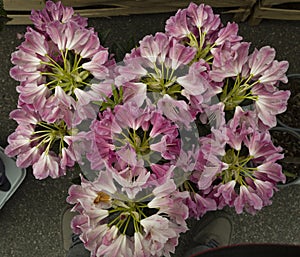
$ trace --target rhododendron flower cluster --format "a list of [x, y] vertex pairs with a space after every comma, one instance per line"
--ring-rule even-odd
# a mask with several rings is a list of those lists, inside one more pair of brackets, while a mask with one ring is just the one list
[[[97, 34], [93, 28], [89, 28], [87, 19], [75, 14], [72, 8], [48, 1], [42, 11], [31, 11], [34, 28], [28, 27], [24, 41], [12, 55], [11, 61], [15, 65], [11, 70], [11, 77], [20, 82], [17, 88], [19, 99], [17, 109], [12, 111], [10, 116], [19, 125], [9, 137], [5, 151], [8, 156], [16, 156], [18, 167], [32, 167], [34, 176], [38, 179], [61, 177], [78, 163], [82, 167], [81, 184], [70, 186], [68, 200], [77, 214], [72, 222], [72, 229], [78, 234], [91, 255], [96, 257], [125, 256], [168, 256], [175, 251], [180, 233], [187, 231], [186, 219], [191, 218], [200, 219], [206, 212], [221, 209], [227, 206], [235, 208], [237, 213], [248, 212], [254, 214], [269, 204], [279, 182], [285, 183], [285, 177], [277, 161], [283, 158], [282, 148], [273, 144], [269, 130], [276, 125], [276, 115], [285, 112], [290, 92], [286, 90], [279, 90], [278, 83], [287, 83], [288, 62], [275, 60], [275, 49], [268, 46], [249, 52], [250, 42], [244, 42], [238, 34], [238, 25], [234, 23], [224, 25], [209, 5], [191, 3], [187, 8], [181, 9], [166, 21], [165, 31], [145, 36], [131, 52], [126, 54], [121, 63], [116, 63], [108, 49], [101, 45]], [[87, 130], [81, 129], [87, 120], [92, 120]]]

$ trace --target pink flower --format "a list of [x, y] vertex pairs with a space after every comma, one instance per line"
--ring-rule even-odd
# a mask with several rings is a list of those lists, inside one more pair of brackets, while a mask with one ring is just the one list
[[178, 78], [177, 80], [184, 89], [182, 91], [182, 95], [186, 96], [189, 100], [191, 96], [197, 96], [202, 95], [209, 89], [210, 85], [207, 77], [205, 77], [205, 72], [207, 68], [203, 62], [199, 61], [200, 62], [193, 63], [189, 69], [189, 73], [186, 75]]
[[229, 139], [229, 140], [228, 144], [233, 148], [237, 150], [240, 150], [242, 146], [242, 143], [248, 135], [258, 128], [257, 121], [256, 123], [257, 118], [254, 112], [249, 111], [245, 111], [239, 106], [237, 106], [233, 117], [230, 121], [228, 121], [226, 128], [226, 133]]
[[[41, 76], [40, 71], [35, 69], [36, 68], [30, 68], [25, 70], [22, 68], [18, 66], [15, 66], [10, 69], [10, 76], [14, 79], [21, 82], [25, 81], [30, 83], [31, 82], [39, 81], [41, 80]], [[26, 55], [25, 58], [27, 57]]]
[[214, 187], [214, 197], [216, 197], [218, 202], [218, 207], [221, 208], [222, 208], [227, 205], [229, 206], [233, 206], [234, 201], [238, 195], [235, 190], [236, 182], [235, 180], [230, 180], [230, 181], [224, 184], [220, 184]]
[[45, 84], [37, 85], [37, 83], [26, 83], [26, 85], [17, 87], [17, 89], [19, 93], [19, 99], [23, 102], [27, 104], [31, 104], [37, 110], [41, 109], [45, 106], [46, 102], [46, 100], [49, 96], [51, 93], [50, 91]]
[[27, 53], [34, 55], [41, 56], [45, 56], [50, 51], [50, 47], [47, 40], [45, 40], [45, 36], [36, 31], [32, 28], [28, 27], [26, 32], [24, 36], [25, 40], [19, 47], [20, 50]]
[[168, 34], [178, 39], [182, 39], [188, 36], [190, 32], [190, 30], [188, 26], [187, 15], [187, 10], [185, 9], [183, 10], [178, 10], [175, 16], [170, 17], [166, 22], [165, 31], [166, 29], [167, 34]]
[[[282, 150], [282, 148], [280, 147], [275, 147], [271, 139], [270, 133], [268, 131], [259, 133], [258, 131], [254, 131], [251, 137], [247, 137], [244, 142], [247, 147], [248, 147], [249, 151], [249, 155], [253, 156], [255, 159], [264, 160], [269, 160], [270, 158], [275, 161], [279, 160], [282, 156], [283, 155], [279, 154]], [[277, 156], [275, 160], [273, 158], [273, 156]]]
[[132, 242], [128, 239], [126, 235], [121, 234], [114, 240], [113, 240], [111, 244], [107, 245], [102, 244], [97, 250], [96, 256], [102, 256], [119, 257], [123, 257], [132, 256], [132, 245], [131, 247]]
[[215, 81], [220, 82], [225, 78], [230, 77], [234, 77], [238, 76], [241, 72], [248, 59], [248, 52], [250, 44], [246, 42], [240, 42], [242, 43], [237, 43], [233, 45], [226, 49], [226, 44], [215, 52], [213, 61], [212, 70], [210, 73], [210, 77]]
[[208, 124], [212, 130], [212, 128], [213, 128], [217, 130], [220, 130], [224, 128], [226, 123], [225, 118], [224, 104], [221, 102], [216, 104], [210, 105], [205, 104], [204, 103], [202, 112], [199, 117], [199, 118], [203, 124]]
[[154, 163], [150, 165], [151, 172], [150, 177], [148, 183], [148, 185], [152, 185], [157, 186], [164, 184], [174, 176], [175, 177], [173, 173], [175, 166], [171, 165], [169, 164], [171, 163], [160, 164]]
[[264, 181], [257, 179], [253, 181], [255, 186], [255, 190], [259, 197], [263, 200], [263, 204], [264, 206], [269, 205], [273, 202], [270, 200], [273, 196], [275, 190], [276, 191], [277, 190], [275, 185], [272, 183], [268, 181]]
[[29, 139], [31, 135], [34, 131], [34, 128], [31, 126], [26, 126], [20, 125], [22, 126], [18, 126], [14, 132], [8, 136], [8, 146], [6, 146], [5, 150], [5, 154], [10, 157], [16, 156], [30, 148], [31, 141]]
[[156, 33], [154, 37], [150, 35], [146, 36], [141, 42], [140, 40], [140, 53], [141, 57], [149, 59], [150, 62], [154, 63], [158, 62], [163, 63], [165, 60], [169, 47], [169, 39], [167, 35], [163, 33]]
[[150, 243], [152, 243], [148, 240], [145, 240], [144, 236], [140, 233], [139, 232], [135, 232], [134, 235], [134, 250], [133, 257], [149, 257], [151, 256], [150, 249]]
[[59, 50], [65, 50], [65, 49], [78, 51], [79, 47], [87, 42], [89, 38], [89, 30], [78, 26], [77, 24], [73, 22], [63, 23], [56, 21], [47, 26], [47, 32], [52, 41], [56, 44]]
[[156, 214], [152, 215], [152, 216], [145, 218], [141, 220], [141, 224], [145, 233], [144, 238], [150, 241], [150, 248], [149, 248], [151, 255], [156, 256], [161, 256], [164, 250], [164, 246], [168, 241], [171, 238], [178, 237], [179, 235], [177, 231], [171, 226], [172, 222], [170, 221], [166, 218]]
[[218, 37], [214, 43], [216, 45], [221, 45], [225, 42], [228, 41], [232, 43], [233, 44], [241, 41], [242, 39], [242, 37], [237, 35], [238, 31], [238, 25], [235, 23], [231, 23], [229, 21], [225, 27], [219, 30], [218, 35]]
[[106, 50], [99, 50], [92, 58], [90, 62], [87, 62], [82, 65], [83, 68], [89, 71], [93, 74], [95, 78], [99, 79], [103, 79], [107, 77], [109, 75], [109, 71], [107, 66], [106, 68], [106, 62], [107, 62], [109, 57], [108, 55], [108, 51]]
[[248, 64], [250, 68], [250, 74], [256, 77], [262, 74], [263, 73], [268, 69], [270, 69], [275, 57], [275, 50], [269, 46], [265, 46], [258, 50], [256, 48], [253, 53], [249, 56]]
[[215, 200], [207, 196], [203, 196], [199, 193], [196, 193], [190, 192], [190, 197], [186, 199], [186, 201], [185, 202], [189, 209], [189, 217], [198, 219], [202, 217], [203, 215], [209, 211], [213, 211], [217, 209], [217, 206]]
[[[146, 168], [142, 167], [136, 167], [132, 168], [128, 167], [120, 171], [117, 171], [111, 168], [107, 168], [108, 172], [112, 172], [113, 176], [113, 177], [118, 184], [123, 186], [122, 187], [122, 192], [126, 192], [127, 196], [128, 195], [129, 199], [134, 199], [136, 196], [138, 192], [142, 191], [142, 189], [146, 187], [148, 180], [150, 176], [150, 172], [148, 172]], [[134, 169], [138, 169], [138, 172], [135, 172]]]
[[250, 191], [246, 186], [242, 185], [241, 184], [240, 189], [239, 196], [235, 199], [234, 204], [236, 212], [239, 214], [243, 212], [243, 208], [246, 208], [248, 212], [252, 213], [253, 215], [257, 210], [261, 210], [263, 206], [263, 203], [261, 199], [257, 194], [250, 192]]
[[49, 176], [52, 178], [57, 178], [61, 176], [65, 175], [65, 170], [61, 169], [58, 164], [59, 160], [53, 153], [49, 153], [43, 152], [40, 157], [39, 160], [32, 165], [33, 171], [33, 175], [38, 179], [43, 179]]
[[288, 70], [289, 64], [287, 61], [283, 61], [279, 62], [275, 60], [276, 61], [273, 61], [271, 65], [268, 69], [263, 72], [261, 77], [259, 77], [259, 82], [263, 84], [274, 85], [280, 81], [284, 83], [287, 83], [288, 80], [285, 73]]
[[172, 39], [170, 43], [171, 45], [168, 56], [169, 56], [169, 60], [171, 68], [174, 70], [178, 69], [180, 66], [189, 64], [193, 58], [195, 54], [196, 50], [195, 49], [190, 47], [186, 47], [180, 44], [179, 45], [175, 39]]
[[221, 160], [221, 156], [225, 155], [225, 145], [227, 140], [228, 140], [226, 136], [220, 131], [212, 129], [215, 132], [205, 137], [201, 137], [199, 141], [200, 145], [200, 151], [198, 159], [195, 170], [198, 171], [191, 175], [195, 177], [193, 182], [198, 184], [197, 185], [200, 190], [207, 190], [211, 187], [213, 182], [222, 171], [228, 169], [228, 164], [227, 164]]
[[264, 124], [270, 128], [271, 128], [277, 125], [276, 115], [282, 113], [286, 111], [288, 98], [290, 97], [290, 91], [286, 90], [287, 91], [279, 90], [274, 87], [272, 91], [266, 89], [263, 84], [258, 84], [253, 87], [251, 91], [253, 95], [257, 97], [257, 100], [254, 102], [258, 117], [261, 121]]
[[[270, 162], [266, 162], [264, 163], [263, 163], [257, 167], [257, 171], [255, 171], [255, 176], [261, 180], [271, 182], [273, 185], [278, 183], [279, 182], [285, 183], [286, 179], [285, 175], [283, 174], [281, 165], [277, 164], [279, 163]], [[283, 157], [281, 156], [277, 159], [281, 159]]]
[[30, 147], [32, 146], [22, 149], [22, 152], [18, 153], [18, 154], [16, 162], [17, 167], [24, 168], [26, 168], [32, 165], [38, 161], [42, 153], [41, 153], [40, 149], [37, 148], [39, 147]]
[[[107, 49], [102, 46], [101, 46], [98, 35], [97, 34], [93, 29], [89, 29], [84, 32], [85, 33], [87, 38], [88, 38], [87, 42], [84, 44], [80, 44], [74, 49], [77, 54], [81, 54], [79, 55], [83, 58], [87, 58], [92, 59], [98, 52], [102, 52], [102, 57], [104, 51], [107, 51]], [[115, 62], [112, 60], [107, 60], [107, 66], [111, 66], [109, 61]], [[99, 57], [100, 56], [96, 57], [99, 58]]]
[[138, 106], [141, 107], [147, 98], [147, 87], [144, 83], [134, 82], [125, 82], [123, 86], [123, 101], [126, 102], [132, 102]]
[[165, 183], [159, 186], [153, 190], [153, 195], [154, 193], [155, 198], [148, 203], [149, 208], [155, 208], [159, 209], [158, 214], [168, 213], [168, 214], [171, 219], [176, 221], [176, 223], [182, 225], [183, 227], [187, 226], [185, 221], [188, 217], [188, 208], [185, 204], [185, 201], [189, 196], [188, 192], [183, 192], [175, 191], [176, 187], [173, 181], [171, 179]]
[[16, 109], [10, 112], [10, 118], [14, 120], [20, 125], [25, 125], [36, 124], [41, 120], [39, 116], [35, 113], [26, 108], [28, 106], [24, 106], [23, 108]]
[[219, 15], [214, 14], [212, 8], [208, 5], [203, 4], [197, 5], [194, 3], [190, 3], [190, 4], [187, 9], [187, 14], [190, 19], [191, 19], [190, 23], [194, 26], [198, 28], [199, 28], [200, 31], [205, 33], [206, 34], [210, 34], [217, 30], [220, 26], [221, 24], [220, 20]]
[[158, 102], [158, 107], [167, 117], [167, 118], [176, 123], [183, 124], [188, 128], [190, 127], [190, 124], [194, 119], [190, 113], [189, 108], [186, 102], [182, 100], [180, 101], [176, 100], [172, 98], [169, 95], [165, 94]]

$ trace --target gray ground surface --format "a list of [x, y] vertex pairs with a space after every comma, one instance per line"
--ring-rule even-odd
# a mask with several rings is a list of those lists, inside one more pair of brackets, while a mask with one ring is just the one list
[[[0, 211], [0, 257], [61, 257], [66, 256], [61, 246], [60, 227], [60, 215], [66, 204], [65, 199], [67, 195], [67, 191], [75, 174], [69, 174], [65, 177], [57, 180], [48, 179], [41, 181], [35, 180], [28, 170], [28, 175], [17, 191]], [[255, 242], [274, 242], [300, 244], [300, 186], [292, 186], [281, 190], [273, 197], [273, 205], [265, 208], [255, 216], [246, 214], [238, 215], [232, 210], [228, 210], [233, 219], [234, 229], [232, 243]], [[252, 47], [260, 47], [266, 45], [270, 45], [277, 48], [277, 60], [288, 60], [290, 64], [289, 73], [299, 72], [300, 63], [299, 54], [300, 25], [298, 21], [278, 21], [264, 20], [259, 26], [251, 27], [246, 23], [240, 23], [240, 33], [246, 41], [252, 41]], [[1, 59], [0, 70], [0, 114], [2, 118], [0, 125], [0, 144], [3, 148], [7, 145], [6, 138], [15, 128], [16, 124], [8, 118], [9, 112], [15, 108], [17, 103], [16, 82], [10, 78], [8, 73], [11, 66], [10, 55], [21, 42], [15, 34], [25, 32], [25, 26], [6, 26], [0, 33], [0, 55]], [[145, 35], [163, 30], [165, 20], [169, 17], [167, 13], [157, 15], [151, 15], [90, 19], [90, 24], [100, 33], [109, 29], [110, 33], [106, 41], [106, 46], [110, 46], [114, 42], [126, 45], [132, 39], [137, 41]], [[187, 233], [181, 237], [181, 241], [175, 256], [181, 257], [192, 234]], [[230, 16], [222, 15], [223, 22], [230, 20]], [[196, 225], [195, 220], [191, 224]]]

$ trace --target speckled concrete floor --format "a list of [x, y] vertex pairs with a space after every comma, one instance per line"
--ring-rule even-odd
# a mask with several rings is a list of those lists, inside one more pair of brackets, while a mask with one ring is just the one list
[[[35, 180], [28, 170], [28, 175], [17, 191], [0, 211], [0, 257], [61, 257], [66, 256], [61, 246], [60, 227], [60, 215], [65, 206], [67, 191], [75, 174], [69, 174], [65, 177], [57, 180], [48, 179], [41, 181]], [[234, 231], [232, 243], [251, 242], [274, 242], [300, 244], [300, 186], [292, 186], [281, 190], [274, 196], [272, 205], [265, 208], [255, 216], [246, 214], [238, 215], [232, 210], [228, 210], [232, 216], [234, 224]], [[277, 48], [277, 60], [288, 60], [290, 64], [289, 73], [299, 72], [300, 62], [300, 23], [296, 21], [286, 21], [264, 20], [259, 26], [251, 27], [246, 23], [240, 23], [240, 33], [246, 41], [252, 41], [252, 48], [270, 45]], [[0, 144], [3, 148], [7, 145], [6, 138], [15, 128], [16, 124], [8, 118], [9, 112], [15, 108], [18, 96], [15, 90], [17, 83], [10, 78], [8, 73], [11, 66], [10, 55], [21, 42], [15, 34], [25, 32], [25, 26], [6, 26], [0, 33], [0, 55], [1, 59], [0, 70], [0, 114], [2, 118], [0, 125]], [[110, 33], [106, 41], [106, 46], [110, 46], [114, 41], [125, 45], [132, 39], [136, 41], [148, 34], [163, 30], [165, 20], [169, 17], [169, 14], [151, 15], [90, 19], [89, 23], [99, 32], [109, 29]], [[181, 257], [185, 246], [191, 235], [187, 233], [182, 236], [180, 245], [175, 256]], [[223, 22], [230, 20], [231, 16], [221, 15]]]

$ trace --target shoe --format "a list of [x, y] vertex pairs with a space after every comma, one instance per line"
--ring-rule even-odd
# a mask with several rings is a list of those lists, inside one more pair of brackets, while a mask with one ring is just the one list
[[1, 158], [0, 159], [0, 190], [6, 192], [10, 190], [11, 186], [11, 184], [7, 177], [5, 173], [5, 166]]
[[232, 222], [230, 216], [226, 213], [222, 211], [213, 211], [215, 212], [210, 212], [204, 215], [192, 229], [191, 228], [192, 239], [188, 249], [189, 249], [184, 257], [189, 257], [206, 250], [217, 247], [226, 246], [230, 244], [233, 228]]
[[62, 245], [64, 250], [67, 251], [68, 251], [74, 242], [79, 239], [78, 235], [75, 235], [72, 230], [71, 225], [71, 220], [72, 220], [74, 216], [78, 215], [79, 214], [75, 212], [71, 212], [72, 207], [71, 206], [67, 206], [63, 211], [61, 215], [61, 229]]

